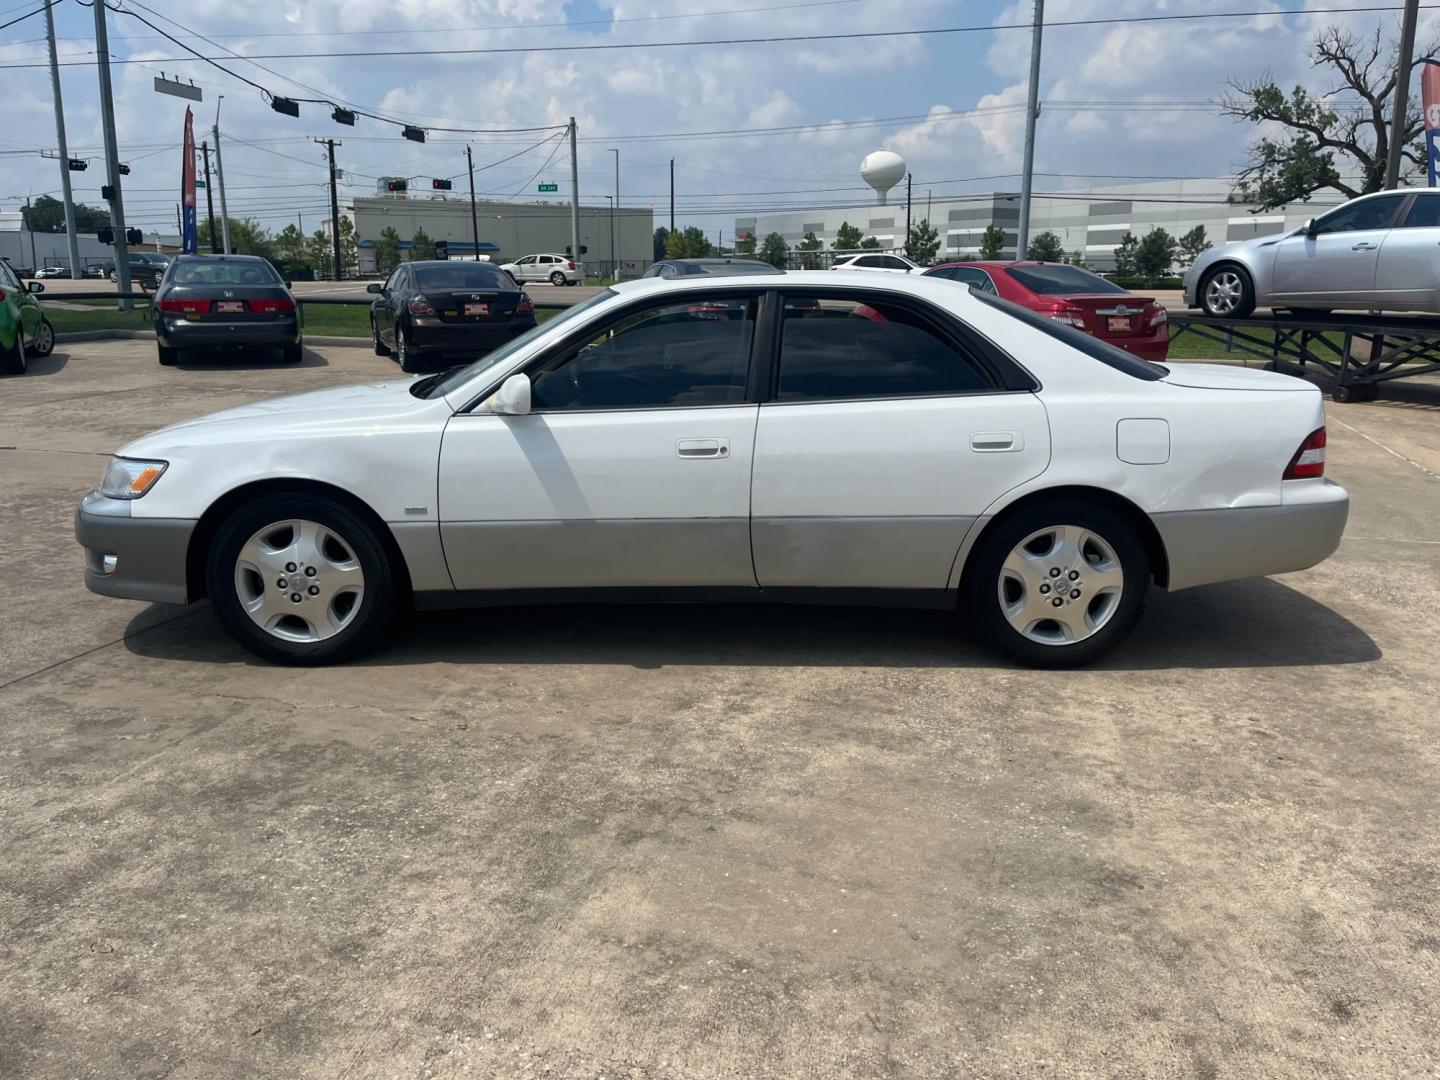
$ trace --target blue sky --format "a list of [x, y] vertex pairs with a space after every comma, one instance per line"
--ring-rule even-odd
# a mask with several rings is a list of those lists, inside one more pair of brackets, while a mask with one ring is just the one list
[[[835, 33], [1022, 23], [1029, 19], [1029, 0], [422, 0], [186, 0], [143, 0], [145, 7], [244, 55], [350, 50], [360, 57], [278, 59], [225, 61], [231, 71], [284, 95], [317, 97], [291, 79], [369, 109], [419, 124], [497, 128], [554, 126], [579, 116], [582, 198], [601, 203], [614, 184], [609, 146], [620, 147], [622, 201], [655, 206], [657, 225], [667, 219], [668, 160], [676, 157], [681, 222], [730, 235], [733, 218], [748, 209], [868, 201], [856, 168], [865, 152], [884, 146], [907, 157], [918, 192], [951, 193], [1016, 186], [1030, 35], [1024, 30], [764, 45], [423, 57], [376, 57], [374, 50], [572, 45]], [[1254, 78], [1269, 70], [1283, 83], [1326, 87], [1309, 66], [1305, 46], [1318, 28], [1342, 19], [1359, 33], [1399, 16], [1313, 14], [1307, 9], [1353, 7], [1342, 0], [1282, 3], [1250, 0], [1049, 0], [1046, 20], [1080, 22], [1046, 33], [1041, 96], [1055, 103], [1041, 118], [1037, 170], [1037, 190], [1077, 189], [1112, 182], [1080, 174], [1206, 176], [1231, 174], [1254, 131], [1198, 106], [1155, 105], [1213, 100], [1229, 78]], [[327, 212], [320, 137], [337, 137], [347, 194], [367, 194], [378, 175], [453, 176], [462, 192], [466, 136], [433, 133], [425, 146], [403, 141], [395, 128], [363, 119], [352, 129], [335, 125], [322, 105], [302, 105], [299, 120], [272, 112], [257, 90], [205, 64], [174, 60], [182, 51], [127, 14], [110, 14], [112, 55], [142, 62], [114, 68], [122, 158], [133, 166], [125, 185], [128, 219], [172, 231], [184, 102], [154, 93], [151, 80], [162, 70], [200, 83], [206, 100], [196, 108], [198, 141], [213, 120], [217, 95], [225, 94], [221, 121], [231, 212], [277, 228], [298, 218], [310, 232]], [[0, 81], [10, 122], [0, 144], [0, 210], [58, 186], [58, 168], [37, 151], [55, 145], [48, 70], [2, 66], [44, 60], [43, 19], [37, 16], [0, 32]], [[479, 172], [476, 189], [524, 200], [547, 180], [568, 193], [568, 159], [540, 134], [471, 137], [478, 167], [521, 154]], [[77, 181], [77, 198], [98, 203], [102, 173], [94, 64], [62, 69], [71, 146], [96, 161]], [[93, 14], [71, 0], [55, 9], [63, 59], [93, 61]], [[817, 124], [891, 117], [935, 117], [858, 127], [742, 137], [643, 141], [656, 134]], [[1093, 23], [1113, 16], [1257, 10], [1289, 12], [1281, 17], [1115, 25]], [[0, 23], [34, 6], [0, 1]], [[180, 37], [184, 33], [132, 2], [128, 6]], [[1063, 102], [1118, 102], [1101, 110]], [[207, 55], [221, 50], [186, 38]], [[1428, 12], [1422, 40], [1435, 28]]]

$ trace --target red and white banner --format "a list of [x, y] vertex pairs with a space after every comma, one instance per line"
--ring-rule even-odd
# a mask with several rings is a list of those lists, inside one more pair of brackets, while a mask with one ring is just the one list
[[1428, 183], [1430, 187], [1437, 187], [1437, 169], [1440, 165], [1440, 65], [1427, 62], [1422, 64], [1421, 84], [1427, 158]]
[[196, 208], [196, 176], [192, 113], [187, 105], [184, 128], [181, 191], [183, 212], [181, 246], [182, 253], [195, 255], [198, 251]]

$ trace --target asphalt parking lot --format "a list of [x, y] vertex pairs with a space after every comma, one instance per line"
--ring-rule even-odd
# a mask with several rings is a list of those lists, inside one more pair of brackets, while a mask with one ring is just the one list
[[266, 667], [231, 644], [205, 605], [173, 610], [87, 594], [70, 517], [116, 445], [167, 422], [277, 393], [398, 375], [393, 364], [357, 347], [313, 349], [298, 369], [260, 362], [159, 368], [150, 342], [72, 344], [0, 385], [0, 526], [0, 1077], [339, 1077], [1414, 1076], [1440, 1071], [1440, 428], [1440, 399], [1330, 407], [1329, 471], [1354, 497], [1348, 536], [1336, 557], [1307, 573], [1155, 596], [1136, 636], [1097, 669], [1050, 673], [1015, 669], [939, 614], [828, 609], [557, 608], [424, 616], [388, 650], [354, 667], [307, 671]]

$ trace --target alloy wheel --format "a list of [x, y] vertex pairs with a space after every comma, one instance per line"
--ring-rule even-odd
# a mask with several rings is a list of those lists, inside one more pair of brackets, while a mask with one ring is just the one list
[[1025, 638], [1042, 645], [1068, 645], [1090, 638], [1104, 628], [1118, 610], [1124, 587], [1123, 569], [1113, 546], [1096, 531], [1077, 525], [1055, 525], [1034, 531], [1014, 547], [1003, 563], [997, 586], [997, 597], [1007, 622]]
[[1231, 270], [1222, 270], [1211, 277], [1206, 284], [1205, 293], [1206, 306], [1213, 314], [1226, 315], [1234, 311], [1241, 303], [1244, 293], [1244, 284], [1238, 272]]
[[276, 521], [256, 531], [238, 552], [234, 569], [234, 585], [243, 610], [258, 627], [275, 638], [295, 642], [317, 642], [329, 639], [347, 628], [359, 612], [365, 591], [365, 575], [352, 545], [333, 528], [304, 519]]
[[35, 350], [37, 355], [46, 356], [53, 350], [54, 342], [54, 336], [53, 329], [48, 321], [42, 321], [36, 336]]

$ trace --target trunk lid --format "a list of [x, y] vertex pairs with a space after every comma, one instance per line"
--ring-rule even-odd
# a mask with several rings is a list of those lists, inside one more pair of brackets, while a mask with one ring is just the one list
[[1148, 335], [1153, 328], [1155, 314], [1159, 307], [1154, 298], [1111, 293], [1047, 296], [1067, 313], [1080, 316], [1085, 331], [1102, 338], [1117, 338]]
[[1198, 389], [1295, 392], [1304, 391], [1318, 393], [1315, 387], [1303, 379], [1262, 369], [1220, 364], [1188, 363], [1166, 363], [1169, 372], [1162, 381], [1171, 385]]
[[522, 294], [517, 290], [485, 289], [426, 289], [424, 295], [442, 322], [455, 324], [494, 323], [507, 323], [516, 313]]

